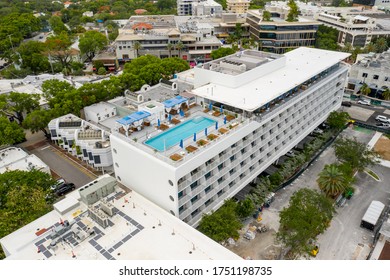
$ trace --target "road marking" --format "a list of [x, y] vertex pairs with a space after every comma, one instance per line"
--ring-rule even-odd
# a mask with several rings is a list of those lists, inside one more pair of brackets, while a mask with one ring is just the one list
[[48, 145], [46, 146], [42, 148], [41, 147], [41, 151], [46, 149], [51, 147]]

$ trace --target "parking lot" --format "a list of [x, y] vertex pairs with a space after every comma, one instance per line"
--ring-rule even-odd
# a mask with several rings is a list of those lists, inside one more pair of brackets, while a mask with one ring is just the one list
[[[319, 236], [318, 243], [320, 250], [316, 258], [322, 260], [341, 260], [366, 259], [371, 249], [373, 239], [372, 232], [360, 227], [360, 221], [372, 200], [378, 200], [388, 205], [390, 197], [390, 185], [385, 182], [390, 182], [390, 172], [389, 168], [378, 165], [371, 168], [381, 179], [380, 183], [376, 181], [364, 172], [356, 174], [356, 181], [354, 185], [356, 189], [354, 196], [341, 207], [336, 209], [337, 212], [334, 217], [330, 226], [325, 233]], [[275, 242], [274, 235], [277, 231], [279, 227], [279, 213], [283, 208], [288, 206], [289, 199], [294, 192], [302, 188], [307, 188], [319, 190], [316, 180], [318, 175], [326, 164], [330, 164], [336, 161], [332, 146], [323, 152], [317, 160], [296, 180], [290, 185], [275, 194], [275, 200], [270, 207], [263, 210], [261, 223], [269, 227], [269, 231], [266, 233], [257, 234], [256, 239], [249, 241], [242, 238], [233, 246], [231, 245], [227, 247], [244, 258], [257, 259], [278, 259], [280, 256], [281, 246]], [[349, 127], [341, 134], [350, 137], [355, 137], [361, 142], [368, 143], [373, 136], [375, 132], [365, 129]]]

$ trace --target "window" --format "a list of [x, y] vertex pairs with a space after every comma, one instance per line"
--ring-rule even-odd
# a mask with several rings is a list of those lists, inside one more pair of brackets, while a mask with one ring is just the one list
[[193, 182], [190, 186], [192, 191], [194, 189], [198, 186], [198, 181]]
[[363, 72], [362, 77], [366, 78], [368, 75], [368, 73], [364, 73]]
[[98, 155], [96, 156], [95, 154], [94, 159], [94, 163], [96, 164], [100, 164], [101, 162], [100, 156]]
[[205, 178], [206, 180], [211, 177], [211, 172], [209, 172], [205, 174]]
[[83, 155], [86, 159], [88, 156], [88, 154], [86, 149], [81, 150], [83, 151]]
[[195, 195], [192, 199], [191, 197], [191, 203], [193, 204], [194, 203], [199, 199], [199, 195]]
[[178, 197], [179, 199], [184, 196], [184, 191], [180, 191], [178, 194]]
[[211, 191], [212, 187], [211, 186], [207, 186], [209, 187], [205, 188], [205, 193], [207, 193]]
[[88, 152], [88, 156], [89, 160], [93, 161], [91, 160], [93, 160], [93, 156], [91, 152]]
[[223, 194], [223, 190], [221, 190], [217, 193], [218, 197], [219, 197]]
[[373, 75], [373, 79], [376, 80], [380, 79], [379, 78], [379, 75]]
[[57, 133], [56, 130], [50, 130], [52, 138], [53, 137], [57, 137]]
[[220, 170], [224, 167], [223, 164], [223, 163], [218, 166], [218, 170]]

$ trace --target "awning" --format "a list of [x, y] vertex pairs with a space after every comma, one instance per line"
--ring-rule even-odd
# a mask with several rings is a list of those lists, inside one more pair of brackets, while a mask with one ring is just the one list
[[149, 112], [145, 111], [138, 111], [119, 120], [117, 122], [123, 125], [129, 125], [135, 122], [143, 119], [146, 118], [151, 115]]
[[187, 101], [188, 99], [183, 97], [179, 95], [174, 98], [164, 101], [163, 103], [166, 108], [170, 108]]

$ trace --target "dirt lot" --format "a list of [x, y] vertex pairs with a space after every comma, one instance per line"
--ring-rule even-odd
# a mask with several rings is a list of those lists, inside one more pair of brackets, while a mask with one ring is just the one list
[[280, 258], [280, 253], [281, 247], [274, 245], [274, 240], [275, 230], [271, 229], [266, 232], [262, 233], [257, 233], [255, 239], [251, 240], [248, 240], [242, 237], [244, 232], [241, 232], [239, 240], [237, 241], [235, 245], [227, 245], [226, 247], [238, 255], [245, 259], [256, 260], [276, 260]]
[[381, 136], [381, 137], [377, 142], [374, 147], [374, 150], [379, 153], [384, 160], [390, 160], [390, 139], [385, 136]]

